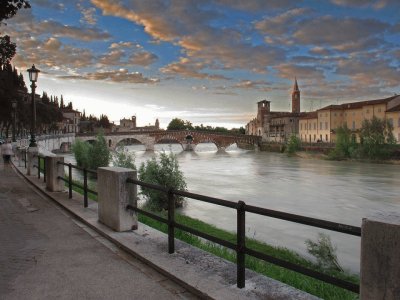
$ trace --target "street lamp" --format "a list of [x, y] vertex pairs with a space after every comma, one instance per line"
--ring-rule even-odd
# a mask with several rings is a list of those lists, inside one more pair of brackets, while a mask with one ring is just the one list
[[34, 65], [33, 64], [31, 68], [27, 70], [29, 74], [29, 78], [32, 84], [31, 85], [32, 92], [31, 99], [31, 110], [32, 114], [31, 123], [31, 137], [29, 147], [37, 147], [36, 140], [35, 141], [36, 119], [36, 115], [35, 94], [35, 90], [36, 86], [35, 82], [37, 81], [40, 70], [34, 67], [36, 66]]
[[12, 114], [13, 112], [12, 119], [13, 123], [12, 124], [12, 142], [16, 142], [16, 112], [17, 102], [15, 99], [11, 101], [12, 107]]

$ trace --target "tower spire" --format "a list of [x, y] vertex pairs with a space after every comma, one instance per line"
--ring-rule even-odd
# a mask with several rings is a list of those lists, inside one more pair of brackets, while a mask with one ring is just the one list
[[295, 80], [293, 88], [293, 92], [295, 92], [300, 91], [298, 86], [297, 79], [295, 76]]

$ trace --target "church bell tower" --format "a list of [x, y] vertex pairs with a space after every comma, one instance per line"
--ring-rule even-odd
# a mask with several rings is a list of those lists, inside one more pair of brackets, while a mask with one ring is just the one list
[[292, 113], [300, 113], [300, 91], [298, 87], [297, 79], [295, 77], [295, 82], [293, 87], [292, 96]]

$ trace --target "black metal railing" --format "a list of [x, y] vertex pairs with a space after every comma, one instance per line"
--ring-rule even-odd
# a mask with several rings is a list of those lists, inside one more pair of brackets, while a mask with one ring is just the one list
[[[314, 218], [272, 210], [249, 205], [242, 201], [234, 202], [179, 190], [171, 189], [157, 185], [147, 183], [134, 179], [127, 179], [127, 182], [166, 193], [168, 197], [168, 215], [167, 219], [154, 214], [131, 205], [127, 205], [127, 209], [140, 213], [168, 225], [168, 252], [173, 254], [175, 250], [174, 237], [176, 228], [187, 232], [236, 251], [237, 277], [237, 286], [242, 289], [245, 285], [245, 256], [248, 255], [256, 258], [302, 274], [345, 289], [355, 293], [359, 293], [359, 285], [352, 282], [337, 278], [309, 268], [251, 249], [246, 246], [245, 226], [246, 212], [315, 227], [361, 237], [361, 228], [353, 226]], [[237, 232], [236, 243], [224, 240], [179, 223], [175, 222], [175, 196], [181, 196], [237, 210]]]
[[[92, 174], [96, 176], [97, 176], [97, 172], [96, 171], [80, 167], [73, 165], [70, 163], [60, 162], [60, 161], [56, 163], [69, 167], [68, 168], [68, 179], [59, 176], [58, 178], [62, 180], [67, 183], [68, 187], [69, 197], [71, 200], [72, 196], [72, 187], [74, 186], [79, 188], [83, 190], [84, 202], [84, 207], [87, 208], [88, 206], [88, 194], [90, 193], [97, 196], [98, 195], [97, 191], [96, 191], [89, 189], [88, 184], [88, 174]], [[72, 176], [72, 170], [73, 168], [79, 170], [83, 172], [83, 185], [81, 185], [73, 181]]]
[[[43, 173], [43, 178], [45, 183], [46, 181], [46, 160], [44, 156], [42, 156], [38, 155], [37, 158], [38, 158], [37, 162], [38, 176], [39, 180], [41, 177], [41, 173]], [[41, 161], [43, 161], [43, 170], [41, 167]]]

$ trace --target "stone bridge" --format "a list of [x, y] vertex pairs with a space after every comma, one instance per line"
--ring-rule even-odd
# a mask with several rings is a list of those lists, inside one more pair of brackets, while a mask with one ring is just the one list
[[[196, 145], [200, 143], [214, 143], [219, 150], [223, 150], [235, 143], [240, 147], [258, 149], [262, 137], [248, 135], [216, 133], [210, 132], [187, 130], [168, 131], [160, 130], [159, 131], [137, 132], [117, 132], [104, 134], [109, 147], [115, 149], [121, 142], [125, 141], [134, 140], [139, 142], [145, 146], [146, 150], [154, 150], [154, 145], [158, 143], [174, 142], [181, 144], [185, 151], [195, 150]], [[94, 133], [87, 134], [77, 134], [75, 138], [85, 141], [93, 141], [97, 138]]]
[[[37, 136], [36, 139], [39, 148], [39, 152], [41, 153], [46, 151], [51, 152], [66, 152], [70, 151], [72, 145], [75, 140], [75, 133], [67, 133], [69, 134], [49, 135], [45, 135]], [[16, 145], [23, 148], [28, 147], [30, 142], [28, 138], [20, 139], [16, 142]]]

